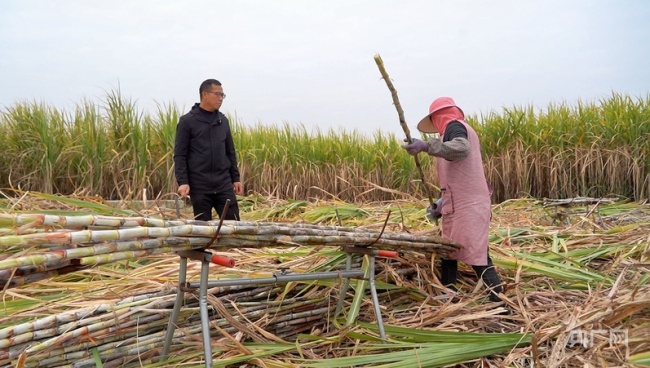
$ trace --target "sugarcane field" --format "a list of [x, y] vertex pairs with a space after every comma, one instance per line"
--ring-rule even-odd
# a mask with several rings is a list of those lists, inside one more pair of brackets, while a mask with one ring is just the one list
[[244, 193], [237, 196], [240, 220], [195, 220], [190, 200], [177, 194], [173, 157], [177, 122], [185, 112], [173, 104], [160, 105], [156, 114], [146, 113], [115, 89], [100, 103], [85, 101], [66, 111], [38, 102], [20, 102], [3, 110], [0, 120], [0, 256], [0, 367], [466, 367], [650, 367], [650, 99], [615, 93], [596, 101], [551, 104], [542, 111], [529, 106], [516, 106], [465, 119], [480, 137], [485, 175], [492, 188], [489, 254], [504, 284], [499, 303], [489, 300], [485, 285], [470, 266], [460, 262], [455, 290], [440, 282], [439, 262], [465, 246], [442, 236], [442, 222], [426, 217], [432, 191], [439, 197], [436, 160], [421, 153], [418, 163], [400, 147], [405, 139], [391, 134], [364, 135], [351, 131], [310, 132], [305, 127], [248, 125], [229, 115]]

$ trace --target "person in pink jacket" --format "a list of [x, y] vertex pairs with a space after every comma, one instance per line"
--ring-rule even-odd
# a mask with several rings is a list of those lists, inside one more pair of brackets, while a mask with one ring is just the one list
[[488, 288], [489, 301], [497, 302], [501, 300], [498, 294], [503, 292], [503, 287], [499, 276], [488, 254], [488, 234], [491, 215], [491, 189], [485, 178], [479, 139], [476, 133], [464, 120], [464, 114], [451, 97], [439, 97], [431, 103], [428, 114], [419, 122], [417, 128], [424, 133], [438, 133], [440, 138], [431, 138], [427, 142], [415, 139], [402, 147], [412, 156], [424, 151], [436, 159], [441, 195], [436, 205], [427, 209], [428, 218], [442, 218], [442, 235], [462, 245], [461, 249], [450, 255], [450, 259], [441, 259], [441, 281], [443, 285], [455, 290], [457, 279], [458, 260], [471, 265], [477, 276], [481, 278]]

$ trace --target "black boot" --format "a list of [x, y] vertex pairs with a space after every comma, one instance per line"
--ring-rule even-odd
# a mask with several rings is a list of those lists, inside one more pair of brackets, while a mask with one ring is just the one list
[[441, 259], [441, 283], [446, 287], [452, 290], [457, 291], [457, 289], [455, 285], [457, 281], [458, 265], [458, 261], [456, 260]]
[[488, 297], [490, 301], [495, 302], [500, 302], [501, 298], [497, 295], [500, 293], [503, 293], [504, 289], [502, 283], [498, 274], [494, 266], [490, 257], [487, 257], [488, 262], [488, 266], [472, 266], [477, 276], [480, 277], [488, 289]]

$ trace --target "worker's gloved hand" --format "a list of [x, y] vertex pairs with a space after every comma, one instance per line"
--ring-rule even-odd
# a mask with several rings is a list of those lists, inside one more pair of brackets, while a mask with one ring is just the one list
[[441, 218], [442, 216], [442, 199], [438, 199], [434, 205], [435, 206], [428, 206], [426, 212], [426, 217], [430, 220], [437, 220]]
[[411, 142], [412, 143], [401, 146], [407, 151], [408, 154], [412, 155], [416, 155], [421, 152], [427, 152], [429, 148], [429, 147], [428, 143], [418, 139], [412, 138]]

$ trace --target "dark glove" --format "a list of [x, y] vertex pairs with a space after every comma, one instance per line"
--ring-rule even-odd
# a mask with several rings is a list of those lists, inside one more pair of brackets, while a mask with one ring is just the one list
[[434, 205], [432, 207], [431, 205], [427, 207], [426, 213], [426, 217], [430, 220], [437, 220], [441, 218], [442, 216], [442, 199], [438, 199]]
[[405, 145], [401, 146], [411, 155], [416, 155], [421, 152], [427, 152], [429, 148], [429, 146], [427, 142], [413, 138], [410, 144]]

